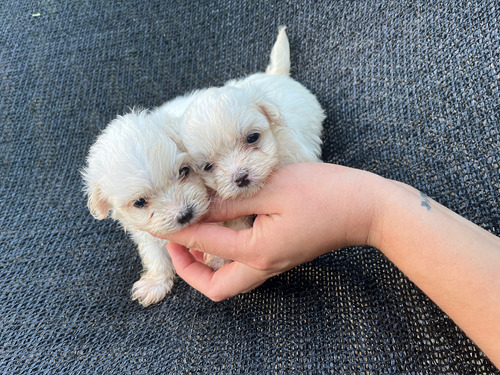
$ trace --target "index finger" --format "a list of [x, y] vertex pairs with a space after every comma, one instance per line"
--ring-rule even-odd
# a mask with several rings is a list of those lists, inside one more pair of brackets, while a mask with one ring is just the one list
[[255, 241], [253, 228], [244, 229], [239, 231], [216, 224], [201, 223], [192, 225], [168, 236], [167, 240], [183, 245], [188, 248], [200, 250], [200, 251], [228, 259], [245, 263], [251, 260], [251, 255], [254, 254], [254, 247]]

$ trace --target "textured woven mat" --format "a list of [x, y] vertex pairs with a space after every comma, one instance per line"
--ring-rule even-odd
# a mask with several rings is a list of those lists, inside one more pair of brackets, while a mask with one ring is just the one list
[[292, 52], [293, 76], [313, 91], [326, 110], [324, 160], [367, 170], [408, 183], [495, 234], [500, 235], [499, 114], [500, 8], [495, 0], [476, 2], [450, 1], [308, 1], [299, 2], [109, 1], [69, 0], [64, 2], [15, 0], [0, 3], [0, 372], [5, 374], [114, 373], [432, 373], [499, 373], [459, 328], [375, 249], [358, 248], [335, 251], [267, 282], [254, 292], [215, 304], [179, 280], [173, 294], [158, 305], [144, 309], [129, 299], [129, 291], [141, 268], [134, 245], [112, 221], [95, 222], [86, 209], [79, 172], [91, 143], [112, 118], [135, 105], [151, 107], [193, 88], [222, 84], [226, 80], [264, 69], [279, 24], [287, 24]]

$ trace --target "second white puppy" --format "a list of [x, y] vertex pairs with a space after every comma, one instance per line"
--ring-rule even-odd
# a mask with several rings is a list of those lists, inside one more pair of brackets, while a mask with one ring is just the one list
[[160, 234], [170, 234], [196, 221], [208, 210], [209, 200], [206, 188], [201, 178], [191, 171], [192, 161], [178, 140], [178, 127], [177, 120], [188, 104], [198, 93], [177, 98], [152, 111], [137, 111], [118, 117], [109, 124], [91, 148], [87, 160], [87, 165], [82, 172], [88, 197], [88, 206], [93, 216], [100, 220], [106, 218], [111, 210], [113, 220], [118, 220], [137, 244], [144, 269], [140, 279], [132, 287], [132, 298], [145, 306], [158, 302], [172, 289], [175, 276], [175, 270], [165, 246], [167, 241], [152, 236], [148, 232]]
[[270, 56], [270, 63], [265, 73], [257, 73], [240, 80], [231, 80], [222, 87], [208, 89], [199, 95], [188, 107], [184, 114], [181, 129], [181, 137], [188, 152], [192, 157], [198, 172], [202, 177], [208, 187], [214, 190], [224, 199], [228, 199], [251, 196], [261, 188], [275, 169], [288, 164], [299, 162], [320, 161], [322, 124], [325, 115], [317, 99], [309, 90], [289, 76], [290, 68], [289, 42], [284, 27], [280, 30]]

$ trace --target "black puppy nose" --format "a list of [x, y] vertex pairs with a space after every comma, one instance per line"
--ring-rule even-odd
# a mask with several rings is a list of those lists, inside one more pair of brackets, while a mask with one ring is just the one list
[[177, 222], [180, 224], [185, 224], [192, 220], [194, 216], [193, 208], [192, 207], [188, 207], [177, 216]]
[[248, 173], [246, 172], [240, 172], [236, 174], [233, 179], [234, 183], [239, 187], [245, 187], [249, 185], [250, 184], [250, 180], [248, 178]]

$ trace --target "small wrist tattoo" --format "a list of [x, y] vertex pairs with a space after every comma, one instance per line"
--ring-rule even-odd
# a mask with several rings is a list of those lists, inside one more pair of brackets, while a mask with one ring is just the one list
[[420, 194], [422, 198], [421, 206], [425, 207], [429, 212], [431, 210], [430, 201], [429, 197], [424, 193], [422, 192], [420, 192]]

